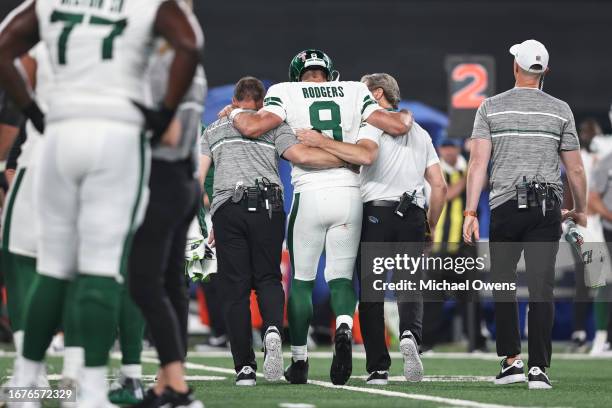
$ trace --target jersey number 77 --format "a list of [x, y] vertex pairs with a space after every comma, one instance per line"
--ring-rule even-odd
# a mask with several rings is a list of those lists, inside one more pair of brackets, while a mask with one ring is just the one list
[[[80, 24], [84, 23], [85, 18], [84, 14], [71, 13], [55, 11], [51, 14], [51, 22], [64, 22], [64, 27], [58, 39], [58, 61], [60, 65], [66, 65], [66, 51], [69, 37], [75, 27]], [[102, 60], [109, 60], [113, 58], [114, 39], [123, 33], [128, 24], [127, 19], [112, 20], [96, 16], [90, 16], [88, 23], [89, 25], [108, 26], [111, 28], [109, 35], [104, 38], [102, 42]]]

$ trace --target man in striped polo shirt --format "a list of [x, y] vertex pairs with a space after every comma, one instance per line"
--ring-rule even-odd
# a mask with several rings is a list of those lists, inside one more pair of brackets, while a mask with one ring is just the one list
[[[479, 228], [476, 210], [481, 190], [487, 175], [487, 164], [492, 161], [489, 181], [491, 214], [490, 235], [491, 267], [492, 281], [505, 283], [516, 282], [516, 266], [524, 249], [530, 298], [528, 319], [529, 343], [529, 389], [547, 389], [552, 387], [544, 369], [550, 366], [551, 352], [551, 335], [554, 318], [553, 292], [555, 273], [554, 269], [563, 218], [571, 217], [580, 225], [586, 226], [586, 182], [573, 115], [568, 104], [547, 94], [542, 91], [543, 79], [548, 69], [549, 54], [543, 44], [533, 39], [510, 47], [510, 52], [514, 57], [515, 88], [487, 99], [482, 103], [476, 115], [472, 137], [472, 153], [468, 170], [467, 197], [464, 226], [464, 240], [469, 243], [479, 239]], [[515, 291], [494, 291], [496, 315], [496, 338], [498, 355], [504, 357], [501, 370], [495, 381], [496, 385], [525, 382]], [[560, 207], [563, 188], [560, 176], [560, 161], [565, 165], [575, 208], [562, 214]]]

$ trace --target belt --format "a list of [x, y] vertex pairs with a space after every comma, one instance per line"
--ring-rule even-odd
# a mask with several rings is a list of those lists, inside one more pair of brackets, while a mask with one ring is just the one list
[[399, 201], [387, 200], [373, 200], [365, 203], [366, 206], [375, 207], [397, 207]]

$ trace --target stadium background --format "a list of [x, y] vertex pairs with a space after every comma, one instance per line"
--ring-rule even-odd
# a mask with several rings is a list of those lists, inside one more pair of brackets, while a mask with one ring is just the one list
[[[210, 123], [219, 109], [231, 99], [232, 84], [245, 74], [265, 79], [268, 84], [287, 80], [288, 61], [300, 49], [314, 47], [322, 49], [331, 55], [343, 80], [358, 80], [364, 73], [387, 72], [397, 77], [407, 107], [415, 112], [415, 118], [427, 128], [435, 141], [440, 138], [447, 123], [448, 89], [444, 60], [447, 54], [471, 54], [490, 55], [495, 58], [496, 93], [514, 86], [508, 46], [529, 38], [535, 38], [545, 43], [551, 55], [551, 70], [545, 85], [547, 92], [568, 102], [572, 108], [577, 122], [587, 117], [595, 117], [607, 133], [611, 130], [608, 114], [612, 100], [610, 77], [612, 70], [612, 54], [608, 52], [612, 29], [609, 20], [612, 13], [612, 2], [608, 1], [470, 0], [332, 0], [267, 0], [263, 1], [235, 0], [230, 2], [194, 0], [196, 12], [206, 34], [205, 66], [210, 88], [203, 122]], [[555, 338], [568, 338], [570, 332], [571, 304], [558, 304]], [[20, 0], [3, 0], [0, 5], [0, 17], [19, 4]], [[284, 161], [281, 168], [284, 184], [289, 187], [289, 165]], [[326, 299], [325, 285], [320, 281], [317, 299]], [[286, 191], [286, 204], [290, 206], [291, 188]], [[487, 217], [481, 226], [484, 233], [488, 228]]]

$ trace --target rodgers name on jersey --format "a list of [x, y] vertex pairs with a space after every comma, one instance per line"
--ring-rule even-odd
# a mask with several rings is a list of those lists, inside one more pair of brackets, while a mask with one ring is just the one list
[[[289, 82], [276, 84], [269, 88], [264, 103], [263, 109], [275, 114], [280, 117], [295, 130], [302, 128], [310, 128], [318, 130], [329, 137], [342, 142], [351, 143], [356, 143], [359, 130], [361, 123], [367, 120], [371, 113], [381, 108], [373, 98], [366, 85], [360, 82], [345, 81], [316, 83], [312, 82]], [[295, 165], [292, 170], [292, 183], [296, 192], [331, 187], [359, 186], [359, 178], [355, 173], [345, 168], [319, 170]]]

